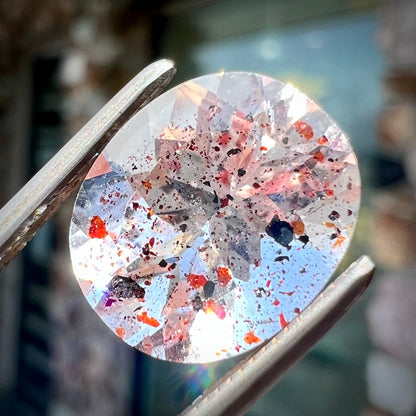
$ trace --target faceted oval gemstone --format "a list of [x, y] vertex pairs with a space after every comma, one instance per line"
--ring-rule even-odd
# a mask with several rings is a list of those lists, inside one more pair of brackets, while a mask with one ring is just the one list
[[356, 158], [345, 134], [316, 104], [292, 86], [267, 77], [249, 73], [223, 73], [201, 77], [184, 83], [163, 94], [132, 118], [114, 138], [96, 161], [81, 187], [75, 204], [70, 231], [70, 243], [73, 268], [85, 297], [104, 322], [127, 343], [156, 358], [185, 363], [207, 362], [234, 356], [254, 348], [280, 331], [315, 298], [329, 279], [345, 253], [355, 225], [360, 197], [360, 181]]

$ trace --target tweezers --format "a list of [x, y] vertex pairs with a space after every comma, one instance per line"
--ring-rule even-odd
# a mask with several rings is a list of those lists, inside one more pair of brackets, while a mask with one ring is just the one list
[[[161, 93], [171, 80], [176, 72], [173, 62], [168, 60], [160, 60], [148, 66], [135, 77], [106, 104], [5, 206], [0, 211], [0, 270], [8, 264], [79, 185], [98, 156], [110, 140], [133, 115]], [[193, 402], [181, 415], [215, 416], [219, 415], [230, 416], [241, 415], [279, 380], [341, 317], [363, 293], [371, 281], [375, 268], [370, 258], [362, 256], [337, 278], [302, 312], [274, 337], [241, 361]]]

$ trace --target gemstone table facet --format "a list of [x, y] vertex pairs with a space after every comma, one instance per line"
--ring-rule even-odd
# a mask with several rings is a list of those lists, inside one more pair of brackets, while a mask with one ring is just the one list
[[156, 358], [185, 363], [208, 362], [230, 357], [252, 349], [281, 330], [314, 299], [328, 281], [345, 253], [354, 229], [360, 201], [360, 180], [356, 157], [346, 136], [322, 109], [292, 86], [264, 76], [236, 72], [204, 76], [184, 83], [164, 93], [136, 115], [120, 130], [96, 161], [81, 187], [75, 204], [70, 231], [70, 245], [73, 268], [85, 297], [104, 322], [125, 342]]

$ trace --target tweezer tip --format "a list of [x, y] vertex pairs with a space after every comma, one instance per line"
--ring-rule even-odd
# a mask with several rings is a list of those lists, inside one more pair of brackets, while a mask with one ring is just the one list
[[375, 264], [367, 255], [363, 255], [348, 268], [354, 273], [354, 277], [359, 283], [363, 285], [364, 288], [367, 288], [370, 283], [371, 282], [375, 272]]

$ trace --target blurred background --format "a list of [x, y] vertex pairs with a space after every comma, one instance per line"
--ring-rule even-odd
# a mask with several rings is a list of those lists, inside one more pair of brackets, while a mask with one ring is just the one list
[[[416, 204], [416, 1], [348, 0], [156, 0], [146, 3], [133, 0], [5, 0], [0, 5], [0, 206], [8, 200], [108, 99], [147, 64], [162, 56], [175, 60], [178, 71], [172, 85], [193, 77], [223, 69], [259, 72], [292, 83], [323, 106], [351, 138], [360, 162], [363, 185], [362, 207], [356, 234], [343, 267], [362, 254], [371, 254], [379, 270], [367, 294], [303, 360], [246, 414], [250, 416], [282, 415], [287, 416], [416, 416]], [[111, 415], [152, 416], [175, 415], [236, 362], [229, 361], [207, 366], [181, 365], [156, 361], [124, 345], [91, 310], [72, 275], [67, 238], [73, 198], [65, 204], [0, 276], [0, 415], [35, 416]]]

